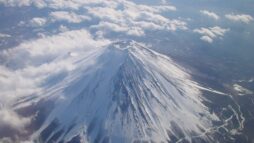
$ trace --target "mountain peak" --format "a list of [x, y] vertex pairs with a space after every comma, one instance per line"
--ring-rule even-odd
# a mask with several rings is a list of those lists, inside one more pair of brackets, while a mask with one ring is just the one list
[[133, 40], [123, 40], [119, 41], [116, 41], [112, 43], [108, 46], [109, 49], [114, 50], [123, 51], [128, 53], [132, 50], [136, 48], [144, 48], [141, 43], [139, 43]]
[[202, 103], [201, 93], [196, 84], [184, 70], [171, 59], [152, 50], [134, 41], [120, 41], [110, 44], [108, 47], [95, 49], [94, 56], [88, 55], [79, 57], [78, 62], [72, 63], [79, 68], [71, 73], [54, 87], [52, 87], [52, 97], [59, 98], [55, 103], [55, 107], [44, 123], [36, 134], [44, 142], [61, 141], [66, 142], [78, 136], [89, 142], [102, 142], [106, 140], [113, 142], [153, 141], [158, 142], [171, 140], [172, 137], [179, 138], [196, 134], [201, 134], [203, 130], [211, 125], [210, 121], [213, 117]]
[[123, 40], [121, 41], [117, 41], [112, 43], [111, 46], [117, 49], [128, 49], [137, 45], [139, 45], [139, 43], [133, 40]]

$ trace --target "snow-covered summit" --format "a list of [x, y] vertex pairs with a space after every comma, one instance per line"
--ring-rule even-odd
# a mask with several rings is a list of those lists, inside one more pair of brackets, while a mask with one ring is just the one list
[[201, 93], [197, 87], [197, 83], [193, 81], [188, 73], [168, 57], [155, 52], [141, 44], [134, 41], [129, 41], [125, 42], [121, 41], [109, 45], [103, 48], [94, 48], [90, 54], [76, 56], [73, 64], [78, 68], [70, 72], [65, 78], [61, 80], [47, 91], [47, 97], [55, 100], [55, 107], [41, 127], [33, 136], [45, 142], [58, 142], [62, 141], [66, 142], [78, 138], [86, 142], [118, 142], [151, 141], [159, 142], [162, 141], [172, 141], [175, 139], [200, 134], [211, 125], [211, 121], [216, 118], [208, 112], [206, 107], [202, 102]]

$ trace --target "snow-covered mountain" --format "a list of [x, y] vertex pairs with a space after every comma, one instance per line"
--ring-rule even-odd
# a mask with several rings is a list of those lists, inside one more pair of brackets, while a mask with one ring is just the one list
[[[185, 69], [181, 67], [168, 57], [153, 51], [142, 44], [132, 41], [119, 41], [103, 47], [91, 48], [84, 54], [70, 52], [67, 56], [72, 59], [72, 64], [78, 68], [65, 75], [54, 77], [52, 81], [57, 82], [51, 86], [40, 96], [33, 99], [25, 99], [28, 101], [41, 102], [39, 101], [54, 102], [49, 115], [45, 115], [45, 120], [38, 129], [33, 133], [32, 138], [38, 141], [45, 142], [65, 142], [77, 140], [85, 142], [111, 142], [115, 143], [122, 142], [139, 142], [144, 141], [165, 142], [169, 141], [174, 142], [181, 139], [190, 140], [192, 136], [201, 136], [205, 141], [207, 137], [202, 135], [207, 129], [213, 126], [212, 121], [219, 120], [217, 116], [208, 112], [208, 108], [203, 103], [204, 99], [200, 90], [200, 86], [194, 81]], [[25, 106], [26, 101], [22, 101], [18, 106]]]

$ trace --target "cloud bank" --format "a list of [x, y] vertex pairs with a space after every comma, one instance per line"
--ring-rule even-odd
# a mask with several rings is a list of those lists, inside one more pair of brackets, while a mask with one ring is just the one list
[[[16, 6], [20, 7], [25, 6], [34, 6], [40, 9], [47, 8], [52, 9], [47, 18], [48, 20], [47, 24], [56, 22], [60, 21], [64, 21], [70, 23], [79, 23], [87, 21], [98, 21], [93, 23], [89, 26], [92, 30], [101, 31], [105, 33], [110, 33], [114, 32], [128, 35], [133, 36], [144, 36], [147, 31], [156, 31], [154, 30], [169, 31], [184, 30], [188, 29], [187, 27], [187, 23], [181, 20], [177, 19], [171, 19], [163, 15], [163, 13], [168, 12], [173, 12], [177, 10], [175, 6], [168, 4], [161, 4], [160, 2], [156, 5], [135, 4], [135, 2], [124, 0], [107, 1], [97, 0], [90, 1], [76, 0], [55, 0], [49, 1], [39, 0], [41, 1], [27, 0], [16, 1], [8, 0], [1, 0], [0, 2], [6, 6]], [[32, 26], [40, 26], [45, 25], [46, 21], [42, 19], [35, 18], [30, 22]]]

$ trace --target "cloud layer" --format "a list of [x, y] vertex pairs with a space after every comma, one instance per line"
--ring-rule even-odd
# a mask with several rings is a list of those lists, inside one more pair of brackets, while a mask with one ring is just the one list
[[[49, 23], [53, 23], [59, 21], [65, 21], [69, 23], [79, 23], [89, 21], [93, 21], [94, 23], [90, 25], [91, 30], [101, 31], [107, 33], [115, 32], [133, 36], [141, 36], [145, 35], [146, 31], [160, 30], [166, 31], [187, 30], [187, 23], [181, 20], [177, 19], [171, 19], [162, 15], [162, 13], [168, 12], [172, 12], [178, 10], [173, 6], [168, 4], [148, 5], [141, 4], [137, 4], [131, 1], [123, 0], [108, 1], [96, 0], [92, 1], [74, 0], [62, 0], [42, 1], [44, 0], [36, 1], [30, 0], [16, 1], [9, 0], [5, 1], [0, 1], [3, 4], [7, 6], [34, 6], [41, 9], [44, 8], [48, 8], [52, 9], [49, 14], [48, 19]], [[41, 26], [46, 23], [45, 19], [33, 18], [30, 23], [34, 26]], [[82, 11], [82, 14], [77, 14], [77, 11]]]
[[[17, 97], [21, 97], [35, 93], [40, 91], [40, 86], [45, 79], [50, 74], [67, 71], [72, 69], [73, 67], [68, 61], [69, 54], [67, 53], [73, 52], [80, 53], [87, 48], [93, 47], [94, 45], [101, 46], [108, 42], [104, 40], [99, 41], [93, 40], [93, 37], [85, 30], [78, 30], [74, 31], [70, 31], [58, 34], [58, 35], [44, 37], [37, 40], [25, 42], [14, 48], [2, 51], [0, 54], [0, 58], [5, 59], [5, 64], [0, 65], [1, 73], [0, 80], [1, 88], [1, 97], [0, 102], [2, 103], [11, 104]], [[67, 56], [66, 61], [58, 61], [57, 58], [62, 56]]]
[[[153, 6], [137, 5], [131, 2], [125, 1], [121, 4], [125, 7], [121, 10], [117, 10], [116, 8], [107, 6], [108, 7], [96, 7], [88, 8], [88, 13], [92, 15], [92, 16], [100, 19], [101, 21], [96, 25], [91, 26], [91, 27], [100, 31], [106, 31], [104, 32], [110, 31], [127, 33], [128, 35], [141, 36], [145, 34], [145, 31], [150, 30], [165, 30], [174, 31], [178, 29], [183, 29], [181, 30], [187, 29], [186, 24], [185, 22], [178, 20], [173, 19], [173, 20], [167, 18], [159, 14], [164, 11], [171, 11], [172, 9], [171, 7], [163, 6]], [[115, 5], [118, 6], [117, 2]]]

